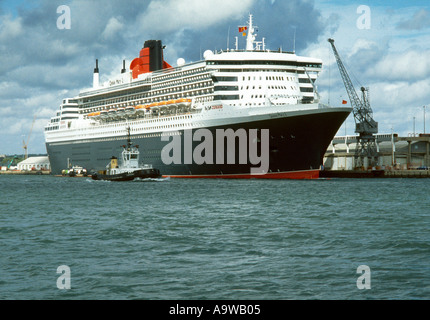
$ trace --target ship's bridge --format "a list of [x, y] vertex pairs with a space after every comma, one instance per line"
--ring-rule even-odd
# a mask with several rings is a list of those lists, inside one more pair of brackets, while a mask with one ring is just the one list
[[208, 66], [220, 66], [217, 68], [223, 68], [223, 66], [229, 66], [233, 68], [241, 69], [245, 67], [255, 67], [259, 68], [276, 67], [288, 67], [297, 70], [304, 70], [304, 68], [309, 71], [320, 71], [322, 67], [322, 60], [320, 59], [298, 56], [293, 53], [281, 52], [275, 52], [271, 51], [267, 52], [249, 52], [225, 51], [227, 52], [214, 53], [212, 54], [206, 53], [205, 59]]

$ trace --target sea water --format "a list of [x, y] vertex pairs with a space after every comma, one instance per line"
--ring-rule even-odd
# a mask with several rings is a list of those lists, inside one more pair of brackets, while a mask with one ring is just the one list
[[161, 179], [126, 182], [93, 181], [89, 178], [77, 178], [46, 176], [0, 176], [0, 299], [233, 299], [271, 299], [430, 299], [430, 179], [348, 179], [288, 180]]

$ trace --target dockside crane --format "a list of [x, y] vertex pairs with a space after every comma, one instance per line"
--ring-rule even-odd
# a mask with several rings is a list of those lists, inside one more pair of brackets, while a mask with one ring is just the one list
[[25, 151], [24, 159], [27, 159], [28, 158], [28, 154], [27, 151], [30, 138], [34, 125], [36, 118], [36, 114], [33, 119], [33, 120], [28, 137], [27, 136], [27, 141], [26, 143], [23, 139], [23, 143], [24, 153]]
[[376, 135], [378, 132], [378, 123], [373, 118], [373, 112], [370, 105], [368, 93], [368, 88], [361, 87], [362, 99], [360, 99], [344, 66], [337, 50], [334, 44], [334, 39], [329, 38], [328, 41], [331, 45], [338, 65], [341, 76], [343, 81], [353, 109], [353, 113], [356, 126], [355, 132], [358, 134], [357, 139], [357, 144], [354, 157], [355, 159], [355, 168], [359, 168], [364, 166], [364, 158], [368, 157], [368, 165], [374, 167], [378, 162], [378, 155], [376, 143]]

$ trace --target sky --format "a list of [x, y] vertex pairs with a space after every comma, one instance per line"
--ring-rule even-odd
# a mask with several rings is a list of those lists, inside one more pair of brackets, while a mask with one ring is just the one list
[[[43, 130], [50, 117], [54, 116], [63, 98], [77, 96], [80, 90], [91, 87], [95, 59], [99, 60], [101, 82], [120, 73], [123, 58], [127, 66], [137, 56], [146, 39], [161, 39], [166, 46], [164, 59], [175, 67], [178, 58], [183, 58], [186, 62], [199, 61], [204, 51], [233, 47], [235, 36], [239, 36], [239, 47], [245, 47], [244, 37], [240, 37], [237, 27], [246, 23], [249, 13], [254, 14], [254, 21], [258, 28], [258, 39], [264, 37], [268, 49], [295, 50], [297, 55], [323, 59], [323, 69], [316, 83], [323, 103], [340, 107], [342, 100], [349, 100], [332, 51], [327, 39], [332, 37], [358, 93], [361, 86], [369, 88], [370, 103], [381, 133], [396, 133], [405, 136], [413, 132], [414, 122], [416, 133], [424, 131], [425, 106], [430, 105], [430, 2], [426, 0], [418, 1], [382, 0], [376, 1], [278, 0], [78, 0], [0, 0], [0, 154], [24, 154], [23, 143], [28, 141], [28, 153], [46, 153]], [[354, 120], [351, 114], [337, 135], [354, 135]], [[70, 10], [70, 26], [63, 29], [65, 13], [60, 6], [67, 6]], [[430, 132], [430, 112], [428, 112], [426, 132]], [[29, 135], [34, 119], [34, 127]]]

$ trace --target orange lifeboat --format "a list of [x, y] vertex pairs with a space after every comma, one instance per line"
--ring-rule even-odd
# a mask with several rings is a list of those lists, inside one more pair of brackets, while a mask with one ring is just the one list
[[135, 111], [138, 113], [143, 113], [145, 110], [145, 106], [141, 105], [139, 105], [135, 107]]
[[175, 107], [176, 105], [176, 100], [170, 100], [166, 102], [168, 103], [167, 104], [172, 107]]
[[150, 104], [147, 106], [151, 109], [155, 107], [158, 107], [159, 103], [160, 102], [155, 102]]
[[176, 103], [178, 107], [183, 108], [187, 108], [191, 106], [191, 99], [184, 98], [180, 98], [180, 99], [175, 100], [175, 104]]

